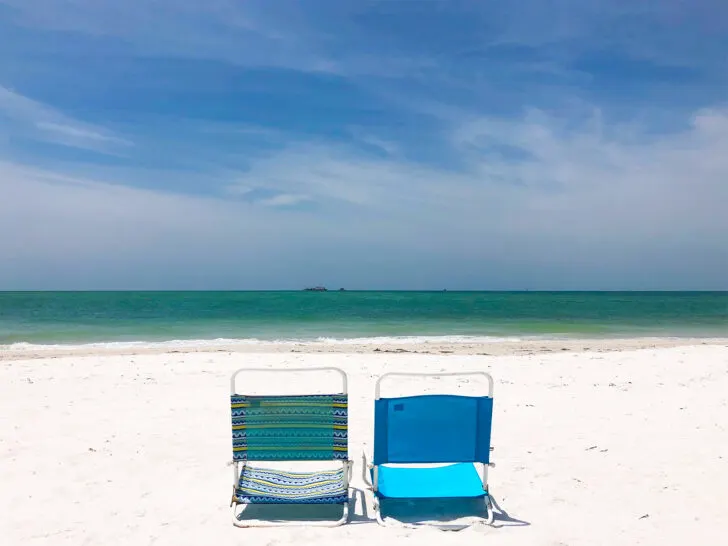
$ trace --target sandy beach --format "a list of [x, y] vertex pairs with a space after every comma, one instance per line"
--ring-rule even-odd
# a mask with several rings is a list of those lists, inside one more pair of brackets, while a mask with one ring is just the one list
[[[612, 341], [542, 341], [473, 345], [318, 345], [192, 348], [187, 346], [51, 349], [17, 348], [0, 352], [0, 535], [2, 544], [212, 544], [285, 545], [400, 544], [584, 545], [605, 544], [723, 544], [728, 515], [728, 340], [644, 340]], [[231, 489], [228, 383], [230, 372], [244, 366], [269, 368], [340, 366], [350, 375], [350, 453], [356, 464], [352, 486], [362, 491], [360, 452], [371, 447], [374, 380], [388, 371], [487, 371], [495, 377], [494, 458], [497, 465], [490, 475], [491, 492], [502, 510], [493, 527], [477, 525], [456, 533], [420, 528], [379, 527], [374, 520], [371, 493], [358, 494], [350, 524], [335, 529], [303, 527], [238, 529], [231, 524], [229, 501]], [[277, 377], [275, 391], [284, 392], [328, 390], [332, 380], [292, 374]], [[442, 379], [426, 384], [429, 391], [471, 393], [480, 387], [472, 381]], [[251, 392], [270, 392], [271, 380], [252, 375], [249, 382]], [[390, 386], [392, 395], [410, 393], [420, 385], [403, 382]]]

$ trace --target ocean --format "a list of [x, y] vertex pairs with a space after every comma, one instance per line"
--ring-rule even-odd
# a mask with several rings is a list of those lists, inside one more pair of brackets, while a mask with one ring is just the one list
[[0, 348], [18, 344], [65, 345], [100, 343], [150, 343], [177, 340], [257, 342], [262, 341], [381, 340], [417, 341], [435, 338], [452, 341], [482, 341], [503, 339], [655, 336], [666, 337], [728, 337], [728, 292], [402, 292], [332, 291], [326, 292], [284, 291], [278, 292], [0, 292]]

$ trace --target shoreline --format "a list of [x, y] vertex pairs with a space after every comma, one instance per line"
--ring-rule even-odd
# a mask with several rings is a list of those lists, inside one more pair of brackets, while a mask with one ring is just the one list
[[391, 338], [374, 338], [368, 340], [284, 341], [264, 341], [202, 340], [155, 342], [124, 342], [69, 345], [47, 345], [17, 344], [0, 346], [0, 361], [29, 360], [75, 356], [121, 356], [154, 355], [176, 353], [192, 354], [196, 353], [263, 354], [299, 353], [306, 354], [374, 354], [385, 353], [502, 356], [543, 354], [562, 352], [608, 352], [698, 346], [728, 346], [728, 338], [661, 337], [613, 338], [526, 339], [463, 340], [455, 341], [433, 337], [421, 341]]

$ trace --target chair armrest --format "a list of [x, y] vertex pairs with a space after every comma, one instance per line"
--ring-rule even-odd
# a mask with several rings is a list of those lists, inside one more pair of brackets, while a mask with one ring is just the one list
[[373, 465], [369, 464], [366, 457], [366, 453], [363, 449], [362, 454], [362, 476], [364, 483], [373, 489], [373, 485], [369, 476], [369, 472], [373, 467]]
[[342, 460], [346, 479], [346, 483], [347, 489], [351, 482], [353, 469], [354, 461], [350, 459], [348, 459], [343, 461]]
[[231, 466], [233, 469], [233, 487], [237, 487], [240, 477], [239, 466], [239, 462], [234, 460], [228, 462], [228, 466]]

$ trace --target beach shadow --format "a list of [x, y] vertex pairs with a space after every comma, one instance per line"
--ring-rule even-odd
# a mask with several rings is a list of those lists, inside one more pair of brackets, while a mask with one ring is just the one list
[[[417, 525], [426, 524], [433, 525], [445, 530], [458, 531], [482, 520], [486, 507], [484, 499], [381, 499], [380, 503], [383, 514], [387, 521], [391, 519], [406, 525]], [[250, 522], [253, 526], [257, 523], [300, 524], [327, 522], [333, 523], [340, 519], [343, 513], [343, 505], [246, 505], [238, 517], [241, 523]], [[348, 524], [352, 525], [377, 523], [369, 511], [364, 490], [352, 487]], [[495, 499], [492, 499], [494, 511], [493, 528], [499, 528], [529, 526], [529, 522], [513, 517], [500, 506]], [[361, 514], [357, 513], [360, 506]]]
[[493, 527], [515, 527], [530, 526], [529, 522], [512, 517], [498, 504], [495, 498], [491, 497], [494, 510], [494, 518]]
[[[350, 524], [356, 524], [375, 523], [374, 519], [370, 517], [366, 501], [365, 493], [363, 490], [356, 488], [351, 488], [353, 492], [351, 499], [350, 519], [349, 520]], [[359, 505], [361, 508], [362, 514], [360, 515], [356, 513]]]
[[[486, 499], [382, 499], [380, 503], [382, 512], [386, 519], [392, 519], [407, 525], [429, 524], [447, 530], [457, 531], [466, 528], [475, 523], [482, 521], [486, 511]], [[512, 517], [500, 506], [493, 499], [494, 516], [493, 527], [497, 528], [529, 526], [529, 522]]]
[[[288, 504], [284, 505], [278, 504], [251, 504], [245, 506], [236, 518], [243, 524], [249, 522], [253, 525], [257, 523], [267, 523], [290, 524], [299, 523], [303, 525], [310, 523], [336, 522], [343, 516], [344, 505]], [[363, 491], [352, 487], [352, 493], [349, 507], [349, 524], [370, 523]], [[356, 514], [358, 505], [362, 507], [362, 515]]]

